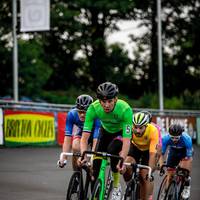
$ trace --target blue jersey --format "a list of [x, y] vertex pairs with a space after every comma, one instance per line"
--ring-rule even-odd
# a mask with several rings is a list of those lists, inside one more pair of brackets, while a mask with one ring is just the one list
[[[67, 115], [66, 125], [65, 132], [65, 136], [72, 136], [73, 128], [73, 127], [75, 124], [78, 128], [78, 133], [79, 131], [78, 135], [82, 136], [82, 133], [84, 122], [79, 119], [78, 113], [76, 109], [77, 108], [74, 108], [70, 110]], [[93, 138], [98, 138], [99, 134], [99, 130], [101, 126], [100, 120], [96, 119], [95, 120], [93, 130]]]
[[185, 157], [192, 157], [193, 153], [192, 140], [191, 138], [187, 133], [183, 132], [178, 142], [176, 143], [173, 142], [170, 137], [169, 134], [166, 135], [162, 137], [162, 154], [164, 155], [168, 146], [169, 146], [169, 151], [173, 149], [174, 150], [179, 150], [177, 151], [181, 150], [180, 151], [184, 149], [185, 151], [185, 155], [186, 153]]

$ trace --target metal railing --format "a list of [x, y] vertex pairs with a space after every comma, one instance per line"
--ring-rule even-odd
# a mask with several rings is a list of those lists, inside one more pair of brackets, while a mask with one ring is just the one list
[[[0, 100], [0, 108], [6, 109], [21, 110], [25, 110], [25, 109], [33, 111], [52, 111], [63, 112], [67, 112], [76, 105], [66, 104], [56, 104], [48, 103], [30, 102], [24, 102], [20, 101], [16, 102], [17, 101]], [[200, 110], [178, 110], [166, 109], [161, 113], [159, 109], [141, 108], [133, 108], [134, 113], [135, 112], [143, 110], [147, 110], [153, 114], [154, 115], [160, 116], [164, 115], [177, 116], [191, 116], [200, 117]]]

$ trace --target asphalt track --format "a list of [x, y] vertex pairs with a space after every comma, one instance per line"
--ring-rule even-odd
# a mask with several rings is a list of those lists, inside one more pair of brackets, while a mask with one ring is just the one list
[[[21, 147], [19, 148], [0, 148], [0, 200], [65, 200], [65, 196], [68, 182], [70, 177], [72, 173], [70, 164], [64, 169], [57, 168], [56, 163], [59, 157], [61, 151], [60, 147], [37, 148], [33, 147]], [[194, 146], [195, 152], [193, 164], [192, 177], [191, 200], [199, 200], [200, 198], [200, 147]], [[155, 182], [155, 195], [160, 183], [160, 179], [156, 175]]]

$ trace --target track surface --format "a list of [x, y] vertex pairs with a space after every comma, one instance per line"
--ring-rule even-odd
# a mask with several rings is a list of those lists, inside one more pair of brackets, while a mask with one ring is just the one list
[[[65, 200], [65, 196], [68, 182], [72, 173], [71, 164], [70, 164], [64, 169], [57, 168], [56, 163], [59, 157], [61, 151], [60, 147], [41, 148], [29, 147], [19, 148], [0, 148], [0, 200]], [[195, 152], [193, 164], [192, 179], [191, 200], [200, 200], [200, 147], [194, 146]], [[160, 179], [156, 175], [155, 180], [155, 195], [160, 183]]]

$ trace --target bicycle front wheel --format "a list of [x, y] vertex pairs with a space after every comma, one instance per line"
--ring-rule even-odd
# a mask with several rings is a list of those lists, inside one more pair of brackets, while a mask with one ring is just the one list
[[136, 182], [132, 179], [128, 184], [126, 188], [124, 196], [124, 200], [138, 200], [140, 195], [139, 196], [140, 192], [140, 188], [138, 184], [136, 184]]
[[109, 200], [110, 198], [110, 194], [113, 187], [113, 180], [111, 168], [109, 168], [108, 175], [106, 182], [105, 192], [104, 199], [105, 200]]
[[92, 195], [91, 200], [101, 200], [100, 193], [101, 195], [102, 184], [101, 180], [97, 179], [94, 186], [92, 193]]
[[83, 192], [82, 185], [82, 181], [81, 172], [77, 171], [75, 172], [74, 172], [70, 179], [67, 191], [66, 200], [78, 200], [82, 199], [82, 190]]
[[157, 200], [165, 199], [164, 198], [166, 194], [167, 188], [167, 174], [163, 179], [160, 186], [158, 193]]
[[167, 190], [167, 191], [166, 195], [164, 199], [167, 200], [178, 200], [178, 196], [177, 185], [175, 181], [172, 181], [169, 186]]

